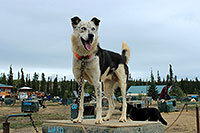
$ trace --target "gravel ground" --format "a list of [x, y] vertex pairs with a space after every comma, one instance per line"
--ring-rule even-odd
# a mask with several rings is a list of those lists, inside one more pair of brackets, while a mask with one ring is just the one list
[[[60, 105], [57, 103], [46, 102], [47, 108], [43, 109], [40, 108], [39, 112], [32, 114], [34, 121], [38, 124], [37, 127], [40, 133], [41, 132], [43, 120], [57, 120], [70, 119], [70, 108], [66, 106]], [[173, 126], [166, 130], [165, 133], [195, 133], [197, 132], [196, 125], [196, 112], [194, 108], [190, 109], [189, 107], [189, 111], [184, 110], [181, 116], [180, 117]], [[10, 129], [10, 133], [33, 133], [34, 129], [31, 125], [31, 124], [24, 126], [20, 127], [20, 123], [24, 124], [25, 123], [30, 123], [30, 122], [29, 118], [12, 118], [8, 120], [11, 124], [12, 125], [17, 125], [17, 127], [14, 127]], [[10, 114], [21, 114], [21, 108], [19, 103], [18, 103], [14, 106], [0, 106], [0, 124], [1, 122], [0, 128], [0, 132], [4, 132], [2, 130], [2, 124], [5, 120], [5, 117]], [[180, 112], [171, 112], [169, 113], [162, 113], [163, 118], [168, 122], [168, 126], [164, 126], [164, 129], [168, 128], [174, 121], [176, 119]], [[120, 115], [120, 111], [116, 110], [113, 115], [111, 120], [114, 119], [119, 119]], [[107, 109], [105, 108], [104, 107], [103, 115], [107, 114]], [[181, 106], [177, 108], [181, 108], [183, 106]]]

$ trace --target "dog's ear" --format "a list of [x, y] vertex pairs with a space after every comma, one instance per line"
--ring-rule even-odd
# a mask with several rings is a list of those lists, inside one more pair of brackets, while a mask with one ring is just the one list
[[96, 26], [99, 26], [100, 20], [95, 17], [94, 17], [90, 20], [93, 21]]
[[76, 27], [81, 20], [78, 16], [74, 16], [76, 17], [71, 18], [72, 27], [75, 28], [76, 28]]

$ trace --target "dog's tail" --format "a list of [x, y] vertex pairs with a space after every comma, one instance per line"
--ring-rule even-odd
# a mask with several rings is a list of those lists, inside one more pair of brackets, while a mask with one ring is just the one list
[[167, 123], [163, 118], [160, 113], [160, 119], [159, 120], [162, 124], [167, 125]]
[[127, 44], [127, 42], [126, 44], [123, 40], [122, 47], [122, 56], [124, 59], [126, 63], [127, 65], [130, 57], [130, 50]]

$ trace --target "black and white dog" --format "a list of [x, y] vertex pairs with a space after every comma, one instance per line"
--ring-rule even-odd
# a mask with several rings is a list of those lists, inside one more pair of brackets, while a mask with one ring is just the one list
[[[123, 99], [123, 105], [122, 114], [119, 121], [124, 122], [126, 121], [126, 92], [128, 76], [128, 68], [127, 64], [129, 59], [130, 54], [130, 50], [125, 42], [123, 42], [122, 47], [122, 51], [121, 55], [117, 53], [102, 49], [98, 43], [98, 31], [100, 20], [95, 17], [90, 20], [92, 21], [83, 21], [78, 17], [74, 17], [71, 19], [73, 31], [71, 38], [72, 44], [72, 50], [74, 54], [73, 59], [73, 71], [75, 78], [79, 85], [79, 88], [81, 88], [81, 96], [79, 106], [79, 110], [78, 117], [72, 121], [78, 123], [82, 122], [83, 118], [84, 88], [84, 84], [81, 79], [87, 80], [90, 84], [94, 85], [96, 95], [97, 103], [97, 115], [95, 123], [99, 124], [103, 123], [103, 120], [108, 121], [110, 118], [115, 107], [113, 97], [114, 90], [120, 86]], [[102, 119], [102, 86], [109, 103], [109, 109], [108, 113], [106, 117]], [[81, 64], [84, 59], [85, 65], [83, 71]], [[102, 85], [103, 82], [103, 86]]]
[[[167, 125], [167, 123], [163, 118], [160, 113], [158, 109], [154, 108], [137, 108], [132, 105], [128, 103], [127, 104], [127, 114], [131, 120], [136, 121], [147, 121], [145, 120], [152, 121], [157, 121], [159, 120], [162, 124]], [[120, 110], [122, 110], [121, 107]]]

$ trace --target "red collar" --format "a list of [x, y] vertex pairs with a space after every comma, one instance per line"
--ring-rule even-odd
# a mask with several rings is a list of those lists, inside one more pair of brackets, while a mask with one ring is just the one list
[[81, 56], [77, 54], [77, 53], [73, 51], [74, 55], [75, 55], [77, 60], [88, 59], [90, 59], [93, 54], [93, 51], [91, 55], [85, 56]]

